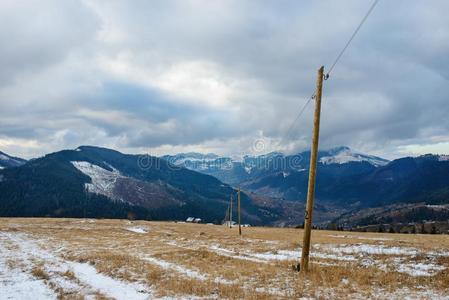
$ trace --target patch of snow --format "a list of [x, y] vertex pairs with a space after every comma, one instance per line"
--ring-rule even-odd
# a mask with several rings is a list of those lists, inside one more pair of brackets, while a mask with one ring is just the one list
[[[209, 249], [215, 251], [217, 254], [230, 257], [237, 259], [246, 260], [257, 262], [262, 262], [266, 263], [272, 261], [279, 260], [277, 261], [299, 260], [301, 257], [301, 249], [293, 250], [278, 250], [271, 252], [266, 252], [258, 253], [246, 251], [237, 253], [237, 252], [220, 247], [216, 245], [212, 245]], [[311, 257], [344, 261], [354, 261], [357, 259], [352, 256], [346, 255], [340, 255], [317, 252], [318, 251], [312, 251], [310, 255]]]
[[273, 295], [279, 296], [280, 295], [286, 296], [286, 291], [283, 289], [278, 288], [274, 287], [258, 287], [254, 289], [256, 290], [255, 291], [259, 293], [267, 293]]
[[16, 268], [11, 268], [7, 266], [7, 261], [10, 259], [14, 259], [14, 255], [11, 250], [7, 249], [4, 240], [4, 236], [0, 240], [0, 299], [57, 299], [57, 295], [48, 287], [43, 280], [39, 280], [28, 273]]
[[329, 237], [340, 238], [348, 238], [353, 239], [366, 240], [383, 241], [388, 241], [393, 240], [392, 238], [374, 237], [363, 237], [359, 236], [345, 235], [328, 235]]
[[438, 158], [439, 161], [449, 161], [449, 155], [439, 155]]
[[314, 257], [324, 259], [328, 259], [342, 261], [356, 261], [357, 259], [353, 256], [349, 255], [333, 254], [323, 253], [317, 252], [313, 252], [309, 255], [312, 257]]
[[[0, 161], [4, 161], [15, 164], [21, 164], [21, 161], [17, 159], [4, 154], [1, 154], [0, 152]], [[5, 167], [0, 167], [2, 169]]]
[[426, 205], [427, 208], [436, 209], [449, 209], [449, 205]]
[[344, 235], [328, 235], [329, 237], [338, 238], [347, 238], [350, 236]]
[[367, 255], [365, 254], [372, 255], [372, 254], [379, 255], [397, 255], [416, 256], [419, 252], [416, 248], [400, 247], [390, 247], [382, 245], [355, 244], [353, 245], [334, 245], [318, 246], [321, 248], [333, 253], [340, 254], [356, 254]]
[[391, 238], [375, 237], [357, 237], [357, 239], [367, 240], [382, 241], [390, 241], [395, 240]]
[[251, 174], [252, 168], [253, 167], [245, 165], [244, 168], [246, 172], [246, 173]]
[[296, 260], [300, 258], [300, 254], [299, 251], [281, 250], [279, 250], [275, 252], [255, 253], [247, 253], [247, 255], [261, 259], [266, 260]]
[[0, 153], [0, 160], [7, 161], [11, 160], [11, 158], [5, 155]]
[[117, 179], [123, 177], [117, 170], [111, 167], [112, 171], [107, 170], [97, 165], [84, 161], [72, 161], [71, 163], [80, 171], [91, 178], [91, 183], [86, 183], [85, 185], [89, 192], [104, 195], [110, 198], [117, 200], [121, 200], [122, 199], [117, 199], [113, 192]]
[[[262, 253], [247, 253], [247, 255], [258, 258], [266, 260], [299, 260], [301, 257], [301, 250], [300, 248], [296, 250], [279, 250], [274, 253], [268, 253], [270, 252]], [[357, 260], [352, 256], [344, 255], [339, 255], [323, 253], [316, 251], [312, 251], [310, 254], [311, 257], [344, 261], [353, 261]]]
[[[428, 288], [421, 290], [411, 290], [407, 287], [403, 287], [392, 292], [384, 290], [385, 289], [376, 288], [372, 291], [376, 299], [403, 299], [408, 300], [429, 299], [448, 300], [449, 296], [446, 294], [442, 294], [434, 290]], [[354, 297], [362, 299], [367, 297]]]
[[[93, 297], [99, 291], [108, 297], [119, 299], [147, 299], [151, 296], [151, 292], [147, 291], [146, 286], [136, 283], [127, 283], [98, 273], [94, 267], [86, 263], [70, 262], [64, 260], [55, 253], [62, 251], [60, 248], [55, 251], [46, 250], [39, 247], [36, 241], [31, 239], [28, 235], [20, 233], [0, 233], [0, 271], [6, 260], [11, 258], [20, 262], [26, 266], [24, 270], [13, 269], [15, 270], [7, 273], [12, 283], [4, 282], [1, 278], [3, 272], [0, 272], [0, 284], [1, 289], [0, 299], [3, 294], [3, 285], [10, 289], [13, 293], [11, 299], [57, 299], [48, 290], [44, 290], [42, 285], [35, 284], [35, 278], [30, 277], [31, 269], [35, 262], [43, 262], [44, 270], [49, 276], [48, 282], [68, 292], [80, 292], [85, 296], [89, 296]], [[58, 274], [71, 270], [78, 280], [76, 281], [70, 281]], [[22, 279], [27, 279], [29, 286], [33, 286], [36, 290], [32, 297], [27, 297], [27, 285], [23, 286]], [[13, 247], [9, 248], [1, 247], [9, 242]], [[14, 278], [8, 274], [17, 274]], [[17, 290], [18, 286], [25, 290]], [[48, 293], [51, 297], [45, 297]], [[42, 297], [38, 296], [42, 293]], [[46, 285], [41, 281], [44, 286]]]
[[360, 162], [365, 161], [375, 166], [380, 166], [387, 165], [388, 161], [378, 158], [374, 156], [366, 155], [354, 152], [351, 149], [344, 147], [336, 153], [334, 155], [321, 157], [320, 162], [324, 164], [344, 164], [350, 162]]
[[0, 298], [3, 299], [57, 299], [57, 295], [50, 289], [46, 285], [43, 280], [38, 280], [27, 274], [19, 271], [16, 269], [11, 270], [6, 268], [4, 265], [0, 264], [0, 289], [1, 293]]
[[212, 245], [208, 248], [217, 254], [223, 256], [230, 257], [235, 259], [246, 260], [261, 263], [265, 263], [266, 261], [267, 260], [260, 259], [253, 257], [239, 254], [239, 253], [223, 248], [217, 245]]
[[431, 264], [419, 263], [413, 264], [409, 263], [411, 264], [399, 264], [397, 267], [397, 271], [403, 273], [405, 273], [411, 276], [417, 277], [418, 276], [432, 276], [434, 275], [438, 272], [447, 269], [443, 266], [435, 265], [436, 264]]
[[144, 234], [148, 233], [148, 232], [145, 228], [139, 227], [128, 227], [130, 228], [126, 228], [124, 229], [135, 233]]
[[149, 256], [142, 256], [144, 257], [140, 257], [140, 259], [147, 261], [162, 268], [166, 270], [173, 270], [179, 273], [191, 278], [201, 280], [205, 280], [209, 278], [205, 275], [200, 273], [194, 270], [189, 269], [173, 263], [164, 260]]
[[78, 263], [74, 262], [68, 262], [69, 265], [78, 279], [83, 282], [86, 282], [93, 287], [98, 290], [102, 293], [116, 299], [148, 299], [149, 296], [147, 292], [145, 292], [145, 286], [140, 284], [132, 283], [126, 283], [112, 278], [99, 273], [97, 271], [94, 267], [87, 264]]

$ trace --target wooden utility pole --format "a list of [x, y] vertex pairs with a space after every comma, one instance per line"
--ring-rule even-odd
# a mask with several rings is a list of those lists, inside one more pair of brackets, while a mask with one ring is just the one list
[[232, 228], [232, 212], [233, 198], [231, 193], [230, 200], [230, 204], [229, 219], [229, 228]]
[[84, 219], [86, 219], [86, 209], [87, 203], [89, 199], [88, 200], [89, 196], [89, 193], [88, 186], [85, 186], [85, 194], [83, 213]]
[[240, 186], [238, 189], [238, 221], [239, 229], [239, 233], [240, 237], [242, 235], [241, 224], [241, 203], [240, 190]]
[[311, 233], [314, 196], [315, 190], [316, 173], [317, 161], [318, 147], [320, 123], [322, 88], [324, 73], [324, 68], [322, 65], [318, 71], [316, 87], [315, 100], [314, 125], [313, 132], [311, 153], [310, 160], [309, 175], [307, 199], [306, 212], [305, 210], [304, 231], [303, 244], [300, 268], [301, 272], [303, 273], [308, 271]]

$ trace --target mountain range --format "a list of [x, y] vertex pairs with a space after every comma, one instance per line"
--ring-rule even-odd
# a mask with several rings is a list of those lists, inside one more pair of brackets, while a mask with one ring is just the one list
[[[224, 218], [231, 194], [236, 198], [236, 187], [242, 187], [242, 214], [244, 222], [259, 225], [293, 225], [302, 223], [307, 189], [310, 151], [287, 155], [277, 152], [256, 156], [245, 156], [241, 158], [221, 157], [215, 154], [184, 153], [159, 157], [125, 154], [109, 149], [90, 146], [82, 146], [73, 150], [65, 150], [27, 161], [1, 153], [0, 188], [0, 216], [40, 216], [97, 217], [118, 218], [131, 217], [158, 220], [181, 220], [191, 216], [198, 217], [208, 222], [220, 223]], [[339, 147], [319, 152], [314, 222], [356, 225], [387, 220], [413, 220], [421, 218], [449, 218], [449, 209], [443, 209], [449, 201], [449, 157], [442, 155], [429, 155], [402, 158], [391, 161], [378, 157], [359, 153], [347, 147]], [[381, 217], [389, 215], [390, 219]]]
[[[370, 208], [389, 207], [393, 215], [400, 215], [397, 204], [423, 203], [428, 213], [418, 213], [423, 219], [432, 215], [432, 205], [436, 205], [449, 203], [449, 156], [428, 154], [417, 157], [407, 157], [389, 161], [379, 157], [363, 154], [343, 146], [324, 151], [319, 151], [318, 156], [316, 192], [316, 206], [321, 209], [321, 216], [325, 211], [324, 221], [355, 225], [361, 222], [350, 222], [348, 215], [354, 215], [358, 212], [371, 212], [369, 220], [383, 220], [373, 213], [381, 210], [374, 210]], [[245, 156], [241, 159], [234, 159], [227, 157], [220, 157], [209, 154], [203, 157], [196, 152], [163, 157], [171, 162], [203, 173], [212, 175], [227, 183], [240, 186], [249, 193], [267, 196], [275, 199], [304, 202], [307, 194], [308, 174], [310, 159], [310, 150], [289, 156], [276, 152], [259, 156]], [[417, 216], [403, 217], [414, 221]], [[443, 214], [449, 219], [449, 210]], [[340, 214], [346, 218], [332, 217]]]
[[[268, 154], [256, 156], [245, 156], [240, 159], [233, 159], [229, 157], [219, 157], [214, 154], [184, 153], [171, 156], [166, 155], [161, 157], [173, 164], [213, 176], [228, 184], [235, 186], [240, 186], [246, 190], [272, 197], [295, 201], [304, 201], [307, 192], [308, 172], [310, 161], [310, 150], [292, 155], [285, 155], [279, 152], [273, 152]], [[380, 167], [387, 165], [389, 161], [385, 159], [356, 152], [344, 146], [318, 152], [318, 168], [317, 189], [319, 194], [338, 180], [351, 176], [369, 173]]]
[[[198, 217], [208, 222], [218, 223], [222, 221], [228, 206], [230, 196], [236, 192], [232, 187], [211, 176], [173, 165], [160, 158], [143, 155], [127, 155], [110, 149], [88, 146], [83, 146], [73, 150], [65, 150], [49, 154], [16, 167], [11, 167], [0, 170], [0, 216], [44, 216], [125, 218], [131, 215], [137, 218], [157, 220], [182, 220], [190, 216]], [[255, 224], [267, 224], [275, 220], [277, 216], [254, 203], [246, 194], [242, 193], [242, 217], [245, 222]]]

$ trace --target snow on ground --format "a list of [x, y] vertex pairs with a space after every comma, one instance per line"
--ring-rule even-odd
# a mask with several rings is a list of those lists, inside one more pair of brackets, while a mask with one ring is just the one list
[[255, 257], [249, 256], [245, 252], [244, 254], [240, 254], [232, 250], [227, 249], [223, 248], [218, 245], [214, 244], [209, 247], [209, 249], [219, 255], [229, 257], [236, 259], [254, 261], [252, 262], [264, 263], [268, 261], [260, 259], [259, 259]]
[[358, 243], [360, 244], [348, 245], [327, 245], [323, 246], [319, 245], [319, 248], [329, 252], [332, 252], [336, 254], [341, 254], [374, 255], [401, 255], [416, 256], [419, 252], [417, 249], [408, 247], [392, 247], [381, 245], [373, 245]]
[[[284, 261], [293, 260], [298, 261], [301, 257], [301, 249], [293, 250], [279, 250], [268, 252], [263, 252], [259, 253], [247, 251], [242, 252], [242, 251], [239, 252], [223, 248], [218, 245], [211, 245], [209, 249], [220, 255], [230, 257], [237, 259], [246, 260], [262, 263], [268, 263], [272, 261]], [[345, 261], [354, 261], [357, 259], [351, 256], [330, 254], [317, 252], [313, 252], [309, 255], [312, 257], [318, 258], [338, 260]]]
[[[412, 276], [433, 276], [439, 271], [443, 270], [446, 268], [438, 265], [433, 262], [435, 257], [445, 255], [445, 252], [437, 253], [427, 253], [428, 257], [428, 262], [411, 263], [407, 262], [407, 258], [412, 258], [422, 253], [415, 248], [405, 247], [389, 247], [382, 245], [372, 245], [364, 244], [344, 245], [316, 245], [312, 250], [310, 254], [312, 258], [324, 259], [338, 261], [359, 263], [363, 266], [374, 266], [384, 270], [391, 269], [395, 271], [408, 274]], [[246, 260], [262, 263], [269, 263], [275, 261], [299, 261], [301, 257], [301, 248], [294, 250], [277, 250], [269, 252], [265, 252], [237, 251], [224, 248], [217, 244], [209, 246], [209, 250], [213, 251], [217, 254], [237, 259]], [[386, 262], [373, 260], [372, 255], [384, 255], [389, 256], [388, 265], [384, 263]], [[333, 265], [332, 263], [320, 262], [319, 261], [314, 263], [325, 265]]]
[[397, 266], [397, 271], [403, 273], [405, 273], [412, 276], [431, 276], [435, 275], [438, 271], [441, 271], [445, 269], [445, 267], [430, 263], [429, 264], [419, 263], [402, 263]]
[[146, 228], [140, 227], [128, 227], [130, 228], [126, 228], [124, 229], [135, 233], [144, 234], [148, 233], [148, 230]]
[[147, 261], [164, 269], [169, 270], [173, 270], [190, 278], [201, 280], [206, 280], [207, 278], [208, 277], [194, 270], [189, 269], [176, 264], [149, 256], [144, 256], [139, 258], [143, 260]]
[[41, 280], [37, 280], [30, 275], [17, 270], [10, 270], [4, 265], [0, 262], [0, 299], [19, 299], [18, 296], [20, 296], [20, 299], [57, 299], [57, 295]]
[[[179, 265], [160, 259], [150, 256], [142, 256], [138, 258], [160, 267], [165, 270], [175, 271], [176, 272], [189, 278], [196, 279], [196, 280], [205, 281], [211, 279], [211, 277], [205, 274], [203, 274], [195, 270], [190, 269], [183, 266]], [[227, 284], [231, 284], [236, 283], [220, 277], [216, 277], [212, 279], [216, 283]]]
[[[62, 289], [68, 294], [80, 293], [86, 296], [94, 297], [97, 291], [108, 297], [119, 299], [148, 299], [151, 295], [146, 286], [135, 283], [127, 283], [101, 274], [92, 266], [85, 263], [63, 261], [57, 254], [62, 247], [56, 251], [52, 252], [43, 249], [30, 237], [22, 233], [18, 233], [0, 232], [0, 247], [1, 251], [0, 258], [0, 299], [5, 295], [10, 295], [14, 299], [18, 298], [23, 299], [56, 299], [56, 294], [49, 288], [50, 284], [46, 285], [43, 280], [32, 277], [32, 269], [38, 264], [49, 277], [48, 282]], [[77, 280], [70, 280], [60, 275], [68, 271], [74, 273]], [[17, 266], [14, 265], [8, 266], [8, 261], [13, 261]]]
[[[63, 260], [60, 256], [70, 248], [68, 244], [53, 244], [53, 250], [42, 249], [41, 245], [48, 245], [50, 240], [34, 239], [32, 235], [14, 231], [8, 232], [0, 232], [0, 300], [4, 294], [16, 298], [22, 298], [55, 299], [59, 296], [55, 287], [60, 288], [71, 295], [82, 295], [87, 298], [93, 298], [98, 292], [102, 296], [119, 299], [154, 299], [153, 290], [147, 285], [126, 282], [97, 272], [94, 265]], [[135, 251], [135, 257], [172, 273], [178, 274], [180, 278], [186, 278], [222, 284], [240, 284], [240, 280], [234, 280], [214, 271], [210, 273], [185, 263], [180, 264], [170, 256], [161, 258], [154, 254], [160, 251], [178, 251], [177, 247], [193, 250], [205, 249], [219, 255], [264, 264], [269, 267], [284, 266], [299, 261], [301, 256], [301, 248], [288, 247], [289, 244], [278, 241], [244, 238], [231, 245], [232, 240], [223, 240], [219, 238], [208, 239], [203, 236], [196, 240], [176, 235], [173, 230], [136, 222], [121, 222], [116, 228], [117, 233], [131, 239], [151, 238], [156, 233], [154, 238], [166, 246], [157, 244], [157, 251], [148, 248], [150, 253]], [[314, 244], [311, 251], [312, 262], [319, 265], [373, 267], [388, 272], [398, 272], [417, 277], [430, 277], [445, 269], [444, 265], [439, 265], [439, 257], [449, 255], [448, 251], [440, 250], [427, 251], [417, 248], [402, 246], [389, 246], [383, 243], [386, 239], [370, 236], [362, 239], [380, 240], [374, 245], [361, 243], [349, 244]], [[249, 289], [255, 287], [258, 292], [271, 294], [277, 297], [287, 297], [291, 294], [282, 287], [291, 287], [290, 283], [273, 281], [264, 288], [257, 281], [244, 283], [244, 287]], [[38, 279], [32, 275], [32, 267], [41, 263], [44, 270], [49, 276], [49, 280]], [[407, 294], [387, 294], [386, 289], [380, 292], [385, 299], [394, 298], [406, 299]], [[76, 221], [78, 228], [88, 229], [93, 227], [88, 220]], [[343, 278], [340, 285], [352, 287], [351, 278]], [[327, 235], [332, 237], [358, 239], [355, 235]], [[61, 275], [67, 271], [73, 272], [76, 280]], [[183, 299], [201, 298], [195, 296], [183, 295]], [[328, 292], [320, 296], [332, 295], [332, 288]], [[16, 264], [9, 263], [11, 259], [17, 260]], [[145, 237], [133, 234], [141, 234], [148, 233]], [[413, 293], [420, 288], [414, 287]], [[47, 228], [45, 224], [41, 228]]]
[[118, 178], [123, 177], [119, 172], [119, 171], [111, 167], [112, 171], [107, 170], [97, 165], [84, 161], [72, 161], [71, 163], [80, 171], [91, 178], [91, 183], [86, 183], [86, 186], [89, 192], [104, 195], [113, 199], [119, 200], [121, 199], [117, 199], [113, 192], [114, 187], [116, 182]]
[[14, 256], [11, 252], [15, 250], [15, 249], [8, 248], [8, 246], [4, 239], [4, 236], [0, 236], [0, 299], [17, 299], [19, 294], [22, 299], [56, 299], [57, 297], [55, 293], [41, 280], [36, 279], [30, 274], [22, 271], [16, 268], [8, 267], [8, 261], [13, 262]]
[[391, 238], [375, 237], [365, 237], [349, 235], [328, 235], [329, 237], [338, 238], [347, 238], [356, 239], [365, 240], [382, 241], [390, 241], [395, 240]]
[[82, 282], [86, 282], [97, 290], [104, 294], [117, 299], [148, 299], [149, 293], [144, 290], [146, 290], [145, 286], [139, 284], [133, 283], [126, 283], [112, 278], [99, 273], [97, 271], [94, 267], [84, 263], [69, 262], [68, 264], [73, 271], [76, 277]]

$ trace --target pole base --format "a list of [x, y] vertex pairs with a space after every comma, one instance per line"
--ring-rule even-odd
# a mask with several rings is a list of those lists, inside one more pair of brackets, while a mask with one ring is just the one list
[[299, 262], [298, 264], [292, 265], [292, 267], [293, 271], [300, 272], [301, 271], [301, 267]]

